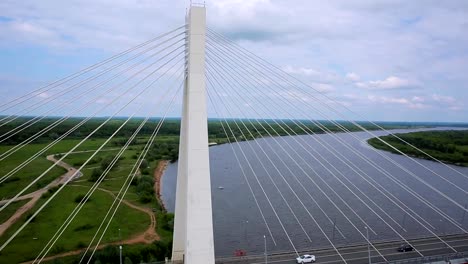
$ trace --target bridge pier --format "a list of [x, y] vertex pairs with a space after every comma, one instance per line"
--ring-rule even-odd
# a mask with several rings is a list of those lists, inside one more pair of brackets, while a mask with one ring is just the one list
[[191, 6], [187, 15], [186, 52], [186, 71], [181, 124], [178, 173], [176, 195], [172, 260], [176, 262], [183, 262], [189, 264], [215, 264], [212, 213], [208, 139], [205, 76], [205, 47], [206, 25], [206, 11], [204, 6]]

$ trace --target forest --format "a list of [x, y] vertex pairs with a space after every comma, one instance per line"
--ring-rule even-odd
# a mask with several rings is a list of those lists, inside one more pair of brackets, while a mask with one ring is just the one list
[[[392, 152], [393, 153], [400, 154], [399, 152], [381, 141], [384, 141], [407, 155], [431, 160], [431, 158], [411, 146], [412, 145], [422, 150], [435, 158], [444, 162], [455, 164], [461, 166], [468, 166], [468, 130], [452, 130], [448, 131], [430, 131], [399, 134], [384, 136], [367, 140], [369, 144], [376, 148]], [[397, 136], [407, 142], [406, 143], [394, 136]]]
[[[225, 120], [217, 119], [208, 119], [208, 130], [210, 142], [225, 143], [227, 139], [225, 129], [231, 141], [235, 137], [239, 140], [251, 139], [253, 134], [256, 138], [260, 134], [267, 137], [270, 133], [273, 136], [292, 134], [318, 133], [331, 132], [341, 132], [343, 128], [352, 131], [362, 130], [350, 121], [335, 121], [337, 122], [314, 120], [281, 120], [229, 119]], [[80, 139], [89, 134], [108, 119], [104, 117], [87, 119], [77, 117], [73, 118], [49, 117], [41, 119], [37, 117], [15, 117], [14, 121], [5, 120], [0, 128], [0, 135], [7, 135], [2, 144], [11, 145], [16, 145], [33, 136], [37, 137], [33, 143], [40, 143], [49, 142], [68, 132], [67, 139]], [[102, 138], [110, 136], [115, 130], [125, 122], [126, 118], [112, 118], [91, 136], [91, 138]], [[158, 134], [164, 136], [178, 136], [180, 132], [180, 118], [167, 118], [163, 123]], [[128, 138], [137, 128], [143, 122], [143, 118], [133, 118], [123, 127], [115, 137]], [[428, 127], [433, 125], [418, 123], [391, 122], [379, 122], [378, 125], [387, 129], [400, 129], [405, 128]], [[151, 135], [161, 118], [151, 118], [141, 129], [139, 136]], [[361, 126], [369, 130], [380, 129], [376, 125], [370, 122], [356, 122]], [[8, 135], [11, 130], [15, 131], [15, 135]], [[246, 135], [244, 139], [241, 132]], [[248, 131], [252, 132], [251, 136]]]

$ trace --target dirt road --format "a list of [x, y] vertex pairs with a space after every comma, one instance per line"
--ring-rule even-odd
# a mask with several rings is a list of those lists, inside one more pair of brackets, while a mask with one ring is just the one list
[[[72, 177], [76, 179], [84, 175], [71, 166], [64, 162], [60, 162], [56, 165], [66, 168], [67, 172], [56, 179], [43, 188], [22, 196], [18, 197], [15, 201], [19, 201], [24, 200], [31, 199], [30, 201], [18, 209], [10, 218], [0, 225], [0, 236], [2, 236], [7, 229], [15, 223], [27, 212], [35, 205], [42, 195], [50, 189], [66, 182]], [[54, 155], [49, 155], [46, 159], [54, 163], [58, 161], [55, 159]], [[0, 206], [5, 204], [10, 200], [0, 200]]]

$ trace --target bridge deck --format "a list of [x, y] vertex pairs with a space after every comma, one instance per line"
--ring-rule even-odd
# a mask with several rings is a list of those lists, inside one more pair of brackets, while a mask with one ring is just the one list
[[[396, 263], [423, 263], [432, 260], [438, 260], [434, 258], [439, 257], [439, 260], [443, 260], [443, 256], [452, 256], [452, 258], [459, 258], [468, 257], [468, 234], [462, 234], [458, 235], [450, 235], [441, 237], [450, 245], [460, 253], [457, 254], [438, 239], [434, 237], [407, 240], [425, 256], [425, 258], [420, 258], [420, 255], [415, 252], [398, 252], [396, 248], [404, 242], [400, 241], [393, 241], [372, 243], [385, 257], [389, 262]], [[367, 244], [361, 244], [352, 246], [338, 247], [339, 251], [349, 264], [368, 263], [368, 257]], [[317, 263], [344, 263], [333, 248], [312, 249], [307, 251], [300, 252], [300, 254], [311, 254], [315, 255], [317, 259]], [[241, 263], [264, 263], [264, 255], [256, 255], [254, 256], [223, 258], [216, 259], [216, 263], [230, 264]], [[284, 253], [273, 253], [268, 256], [268, 263], [295, 263], [296, 256], [294, 252], [286, 252]], [[379, 256], [377, 252], [371, 248], [371, 253], [372, 263], [384, 263], [383, 258]], [[411, 262], [402, 262], [402, 261], [411, 259]]]

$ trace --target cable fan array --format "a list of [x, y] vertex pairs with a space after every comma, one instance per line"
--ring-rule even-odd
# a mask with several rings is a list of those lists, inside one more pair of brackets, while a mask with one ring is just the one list
[[[229, 143], [229, 149], [245, 188], [237, 191], [249, 195], [261, 228], [255, 231], [269, 235], [271, 251], [291, 250], [297, 257], [304, 249], [330, 246], [343, 263], [350, 261], [343, 249], [345, 245], [364, 243], [369, 244], [375, 254], [376, 260], [388, 262], [388, 250], [375, 243], [387, 239], [399, 240], [413, 247], [417, 255], [425, 257], [425, 248], [412, 242], [413, 238], [419, 236], [433, 237], [453, 252], [459, 252], [459, 247], [446, 239], [445, 230], [452, 233], [467, 234], [463, 219], [468, 209], [464, 206], [468, 192], [467, 176], [464, 172], [437, 159], [374, 122], [355, 122], [365, 118], [318, 89], [289, 74], [211, 29], [207, 27], [206, 46], [206, 84], [209, 110], [220, 124], [222, 137]], [[2, 203], [1, 212], [23, 197], [67, 159], [83, 150], [92, 153], [63, 179], [51, 195], [39, 203], [36, 210], [0, 244], [0, 252], [9, 246], [60, 194], [73, 181], [104, 151], [108, 151], [111, 144], [133, 122], [138, 122], [111, 159], [77, 204], [47, 241], [41, 241], [41, 249], [32, 263], [41, 263], [46, 259], [94, 194], [109, 177], [112, 170], [150, 123], [154, 122], [154, 129], [146, 132], [146, 140], [113, 198], [102, 219], [96, 219], [96, 230], [80, 256], [80, 263], [91, 263], [130, 188], [173, 107], [178, 104], [184, 84], [187, 68], [186, 25], [179, 27], [100, 62], [1, 105], [0, 132], [0, 144], [10, 144], [0, 155], [0, 164], [10, 164], [23, 150], [60, 128], [65, 128], [33, 153], [12, 166], [5, 166], [7, 172], [0, 174], [0, 189], [19, 176], [40, 158], [54, 150], [65, 140], [81, 135], [66, 151], [57, 156], [54, 162]], [[436, 162], [438, 167], [411, 157], [377, 136], [387, 133]], [[94, 150], [82, 148], [117, 119], [121, 121]], [[373, 137], [402, 156], [396, 156], [371, 148], [363, 149], [364, 140]], [[29, 132], [53, 115], [61, 115], [33, 133]], [[84, 132], [83, 128], [98, 117], [101, 122]], [[214, 211], [215, 216], [224, 211]]]

